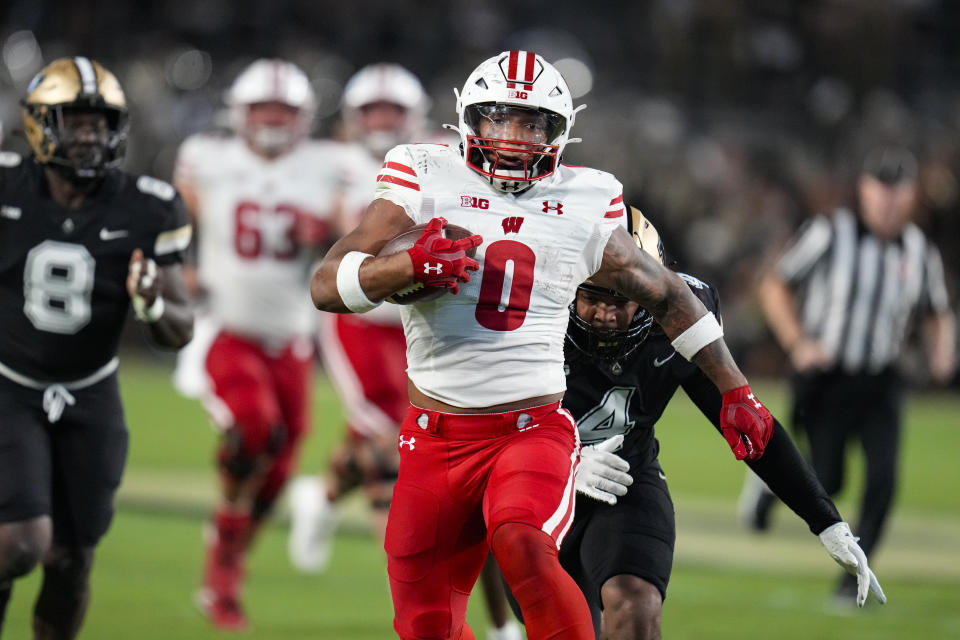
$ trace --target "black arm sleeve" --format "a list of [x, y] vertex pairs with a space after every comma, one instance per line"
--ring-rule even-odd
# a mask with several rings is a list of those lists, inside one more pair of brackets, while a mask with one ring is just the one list
[[[787, 432], [775, 418], [774, 432], [761, 458], [746, 463], [788, 507], [806, 522], [812, 533], [818, 534], [831, 525], [842, 520], [833, 502], [816, 476], [812, 468], [804, 459]], [[682, 383], [684, 391], [720, 433], [720, 412], [722, 404], [722, 396], [716, 388], [701, 372], [697, 372]]]

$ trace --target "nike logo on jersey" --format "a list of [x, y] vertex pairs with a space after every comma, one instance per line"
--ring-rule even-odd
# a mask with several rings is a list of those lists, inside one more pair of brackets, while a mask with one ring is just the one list
[[653, 362], [653, 366], [658, 368], [661, 367], [674, 357], [676, 355], [676, 351], [672, 351], [669, 355], [664, 358], [660, 359], [661, 358], [655, 358]]
[[0, 206], [0, 217], [16, 220], [21, 218], [22, 210], [18, 207], [8, 205]]
[[99, 236], [102, 241], [108, 241], [126, 237], [129, 235], [129, 231], [125, 230], [109, 230], [105, 227], [100, 230]]

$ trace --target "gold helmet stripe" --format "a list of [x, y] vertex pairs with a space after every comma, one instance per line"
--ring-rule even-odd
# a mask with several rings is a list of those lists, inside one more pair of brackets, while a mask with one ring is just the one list
[[85, 57], [77, 56], [72, 59], [78, 71], [81, 81], [82, 89], [82, 93], [89, 95], [97, 94], [97, 79], [95, 70], [90, 60]]

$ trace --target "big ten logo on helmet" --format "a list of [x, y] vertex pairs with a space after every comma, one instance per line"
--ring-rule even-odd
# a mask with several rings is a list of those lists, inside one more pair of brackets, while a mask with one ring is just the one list
[[477, 208], [485, 210], [489, 208], [489, 200], [485, 198], [481, 198], [465, 195], [461, 195], [461, 207]]
[[529, 97], [526, 91], [511, 90], [507, 90], [507, 97], [510, 98], [527, 100]]

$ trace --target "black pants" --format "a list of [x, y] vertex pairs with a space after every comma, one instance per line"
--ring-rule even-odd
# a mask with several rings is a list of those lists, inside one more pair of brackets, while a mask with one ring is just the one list
[[849, 375], [838, 372], [798, 375], [793, 378], [793, 424], [798, 433], [806, 436], [809, 444], [810, 461], [826, 491], [832, 496], [843, 488], [847, 443], [858, 438], [865, 456], [866, 478], [858, 523], [853, 531], [860, 539], [860, 544], [868, 558], [879, 542], [896, 489], [903, 404], [903, 387], [898, 375], [891, 369], [878, 374]]

